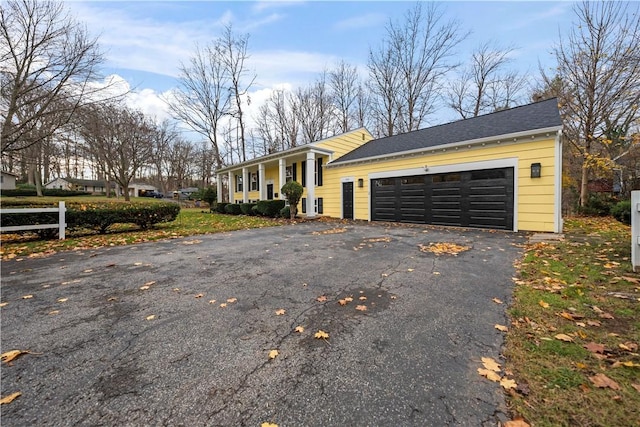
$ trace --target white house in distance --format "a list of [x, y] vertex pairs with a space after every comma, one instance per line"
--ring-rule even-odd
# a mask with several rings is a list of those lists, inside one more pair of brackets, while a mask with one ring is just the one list
[[16, 189], [16, 180], [18, 175], [11, 172], [5, 171], [0, 171], [0, 190], [11, 190]]
[[[45, 184], [44, 187], [48, 189], [57, 189], [88, 192], [92, 194], [106, 194], [105, 187], [105, 181], [101, 180], [93, 180], [69, 178], [57, 178]], [[128, 191], [130, 196], [135, 197], [141, 197], [144, 192], [149, 191], [157, 191], [156, 187], [148, 184], [133, 182], [129, 184]], [[119, 190], [119, 195], [123, 195], [123, 191]], [[115, 185], [112, 181], [112, 190]]]

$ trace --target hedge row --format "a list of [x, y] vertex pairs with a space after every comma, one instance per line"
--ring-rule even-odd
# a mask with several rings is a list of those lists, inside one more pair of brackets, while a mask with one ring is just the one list
[[[43, 188], [42, 190], [43, 196], [66, 197], [83, 196], [92, 195], [88, 192], [78, 191], [58, 189], [49, 189]], [[24, 197], [37, 196], [36, 189], [32, 188], [19, 188], [17, 189], [4, 189], [0, 191], [0, 196], [11, 197]]]
[[[180, 211], [180, 205], [173, 203], [156, 203], [152, 204], [132, 203], [93, 203], [89, 205], [77, 203], [67, 203], [66, 222], [69, 229], [86, 228], [98, 230], [102, 234], [106, 233], [107, 229], [115, 224], [133, 223], [145, 230], [154, 224], [174, 221]], [[35, 224], [47, 224], [58, 223], [58, 213], [42, 212], [44, 213], [29, 213], [3, 214], [0, 220], [1, 227]], [[54, 230], [39, 230], [38, 234], [43, 237], [53, 237]], [[26, 207], [43, 207], [42, 203], [33, 203]], [[4, 201], [2, 207], [6, 207]]]
[[238, 204], [234, 203], [228, 203], [218, 202], [210, 209], [213, 211], [224, 214], [239, 215], [241, 214], [246, 215], [256, 215], [268, 217], [278, 217], [285, 204], [285, 200], [265, 200], [254, 203], [242, 203]]

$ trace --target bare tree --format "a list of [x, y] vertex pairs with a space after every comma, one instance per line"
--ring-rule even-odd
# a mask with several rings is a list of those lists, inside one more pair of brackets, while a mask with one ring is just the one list
[[153, 134], [151, 155], [150, 160], [154, 167], [157, 181], [163, 194], [167, 192], [168, 188], [168, 184], [170, 153], [172, 146], [178, 139], [178, 133], [174, 124], [167, 120], [165, 120], [159, 124], [153, 126], [152, 130]]
[[627, 3], [617, 2], [584, 2], [573, 6], [577, 20], [566, 38], [561, 38], [554, 51], [558, 64], [558, 74], [565, 87], [564, 96], [560, 101], [566, 119], [565, 124], [575, 136], [571, 141], [582, 158], [580, 185], [580, 203], [583, 207], [587, 201], [589, 177], [602, 161], [603, 146], [610, 143], [612, 133], [622, 133], [625, 137], [632, 123], [640, 118], [638, 107], [640, 100], [640, 56], [637, 51], [640, 44], [640, 33], [639, 6], [632, 11]]
[[0, 3], [0, 92], [1, 150], [3, 154], [21, 150], [52, 137], [58, 129], [67, 124], [79, 107], [95, 100], [96, 92], [103, 89], [91, 84], [98, 78], [98, 68], [103, 61], [96, 39], [89, 37], [86, 29], [71, 17], [60, 2], [33, 0], [11, 0]]
[[264, 104], [260, 106], [258, 116], [256, 119], [258, 135], [263, 142], [263, 146], [266, 153], [288, 149], [296, 146], [298, 142], [300, 125], [297, 114], [293, 111], [293, 95], [283, 89], [279, 89], [274, 91]]
[[456, 46], [467, 36], [460, 34], [460, 24], [455, 21], [443, 22], [443, 13], [435, 3], [418, 3], [415, 7], [407, 12], [403, 22], [397, 23], [390, 21], [387, 27], [387, 34], [379, 51], [370, 50], [369, 61], [372, 91], [383, 98], [378, 100], [383, 105], [385, 135], [419, 129], [433, 110], [445, 76], [458, 65], [452, 61]]
[[241, 161], [246, 161], [247, 158], [246, 153], [245, 122], [243, 106], [243, 98], [247, 99], [247, 106], [250, 101], [248, 94], [249, 89], [253, 86], [256, 76], [248, 76], [249, 73], [245, 61], [249, 58], [248, 53], [248, 35], [235, 35], [232, 30], [231, 26], [226, 26], [223, 35], [218, 41], [217, 45], [221, 52], [221, 58], [226, 68], [231, 85], [232, 100], [229, 114], [234, 118], [238, 128], [238, 135], [236, 139], [236, 144], [241, 155]]
[[291, 98], [291, 108], [296, 116], [297, 120], [300, 125], [302, 143], [308, 143], [322, 139], [326, 137], [334, 131], [334, 113], [331, 98], [326, 80], [327, 75], [324, 71], [313, 84], [303, 88], [298, 88]]
[[338, 125], [341, 132], [346, 132], [352, 129], [353, 123], [358, 120], [358, 111], [359, 81], [357, 67], [352, 66], [343, 60], [338, 62], [334, 69], [329, 72], [329, 83], [332, 101], [338, 117]]
[[112, 177], [122, 190], [126, 201], [130, 201], [129, 186], [132, 179], [141, 168], [149, 164], [152, 153], [153, 127], [141, 112], [126, 109], [123, 105], [106, 104], [96, 105], [87, 113], [82, 131], [87, 152], [100, 163], [107, 174]]
[[511, 107], [517, 100], [526, 83], [526, 79], [514, 70], [504, 70], [512, 62], [509, 56], [514, 50], [513, 46], [502, 48], [493, 43], [483, 43], [473, 52], [469, 64], [463, 69], [458, 78], [450, 83], [447, 92], [448, 103], [463, 119], [494, 111]]

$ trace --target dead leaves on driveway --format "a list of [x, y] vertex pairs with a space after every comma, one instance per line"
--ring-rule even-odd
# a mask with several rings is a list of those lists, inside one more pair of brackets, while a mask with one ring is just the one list
[[436, 255], [442, 255], [446, 254], [456, 256], [461, 253], [472, 248], [469, 246], [460, 245], [453, 243], [442, 242], [440, 243], [432, 243], [428, 245], [418, 245], [421, 252], [428, 252], [433, 253]]

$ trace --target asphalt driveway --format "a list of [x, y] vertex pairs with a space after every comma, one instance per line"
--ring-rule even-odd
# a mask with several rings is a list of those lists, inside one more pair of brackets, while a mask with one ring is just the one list
[[[503, 394], [498, 385], [477, 375], [481, 357], [499, 358], [503, 338], [493, 325], [506, 324], [505, 307], [492, 300], [510, 301], [514, 261], [521, 255], [522, 235], [510, 233], [377, 224], [307, 222], [296, 225], [201, 236], [130, 246], [66, 252], [47, 257], [2, 262], [1, 348], [3, 352], [15, 349], [32, 351], [8, 364], [2, 363], [2, 397], [18, 391], [23, 394], [13, 402], [1, 406], [2, 426], [50, 425], [257, 426], [266, 421], [282, 426], [492, 426], [505, 419]], [[419, 246], [439, 242], [455, 243], [471, 248], [455, 256], [421, 252]], [[320, 329], [330, 336], [324, 340], [313, 337]], [[270, 350], [279, 350], [275, 359], [269, 359]]]

